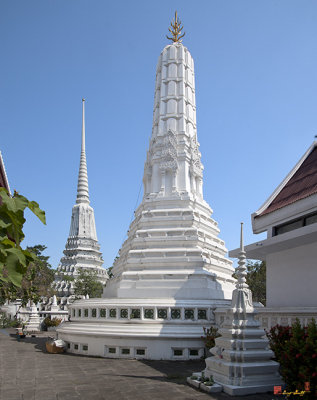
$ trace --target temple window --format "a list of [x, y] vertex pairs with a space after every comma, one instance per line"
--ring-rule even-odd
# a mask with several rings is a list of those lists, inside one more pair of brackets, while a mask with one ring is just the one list
[[207, 320], [207, 310], [203, 309], [198, 309], [198, 319], [203, 320]]
[[317, 213], [312, 213], [314, 214], [307, 215], [300, 218], [275, 227], [273, 229], [273, 236], [275, 236], [289, 232], [296, 229], [313, 224], [313, 223], [317, 223]]
[[149, 319], [154, 319], [154, 310], [152, 309], [144, 309], [144, 318]]
[[177, 357], [182, 356], [183, 356], [183, 349], [173, 349], [173, 355], [175, 356], [179, 356]]
[[167, 319], [167, 309], [158, 309], [158, 318], [161, 319]]
[[181, 310], [176, 308], [174, 309], [172, 309], [171, 312], [171, 318], [174, 319], [180, 319], [181, 317]]
[[128, 318], [128, 309], [121, 309], [120, 312], [120, 317], [123, 318]]
[[100, 309], [100, 317], [105, 318], [106, 316], [106, 309]]
[[111, 354], [116, 354], [116, 348], [114, 347], [109, 347], [108, 349], [108, 353]]
[[116, 318], [117, 313], [116, 309], [111, 309], [110, 308], [109, 313], [110, 318]]
[[96, 310], [96, 308], [93, 308], [92, 311], [92, 317], [94, 317], [95, 318], [97, 313]]
[[138, 319], [142, 316], [141, 315], [140, 309], [132, 309], [130, 314], [130, 318], [133, 319]]
[[189, 320], [188, 319], [194, 320], [194, 309], [185, 309], [185, 319]]
[[88, 309], [84, 309], [84, 317], [88, 317]]

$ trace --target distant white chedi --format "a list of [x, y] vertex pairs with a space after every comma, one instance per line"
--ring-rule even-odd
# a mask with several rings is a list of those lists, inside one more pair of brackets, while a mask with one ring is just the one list
[[120, 256], [114, 264], [113, 277], [107, 283], [102, 299], [95, 299], [76, 301], [70, 306], [71, 322], [63, 324], [58, 330], [60, 337], [67, 342], [69, 351], [109, 357], [129, 357], [153, 359], [180, 359], [199, 358], [204, 354], [203, 327], [214, 323], [213, 309], [220, 306], [230, 306], [234, 283], [232, 262], [226, 258], [227, 250], [222, 240], [218, 238], [219, 230], [217, 223], [210, 217], [212, 210], [203, 198], [203, 170], [197, 137], [194, 72], [194, 63], [189, 51], [178, 40], [164, 48], [159, 58], [156, 75], [153, 128], [144, 171], [144, 197], [129, 228], [127, 240], [122, 245]]
[[107, 271], [102, 266], [103, 262], [97, 237], [95, 224], [94, 209], [90, 206], [85, 145], [85, 111], [84, 107], [85, 101], [83, 98], [82, 103], [82, 139], [76, 203], [73, 207], [72, 213], [70, 230], [63, 256], [57, 269], [53, 286], [60, 297], [66, 298], [74, 293], [74, 281], [68, 280], [67, 277], [73, 277], [74, 279], [78, 276], [80, 269], [87, 269], [95, 272], [98, 279], [105, 285], [108, 278]]

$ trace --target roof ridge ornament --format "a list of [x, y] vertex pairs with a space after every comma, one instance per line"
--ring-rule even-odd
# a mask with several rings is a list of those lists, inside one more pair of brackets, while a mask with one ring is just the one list
[[177, 42], [181, 43], [182, 41], [182, 39], [185, 35], [185, 31], [182, 35], [181, 32], [184, 26], [181, 26], [181, 21], [179, 18], [178, 20], [177, 11], [175, 11], [175, 15], [173, 20], [171, 23], [171, 27], [168, 28], [169, 31], [172, 35], [172, 37], [169, 37], [166, 35], [167, 38], [175, 43]]

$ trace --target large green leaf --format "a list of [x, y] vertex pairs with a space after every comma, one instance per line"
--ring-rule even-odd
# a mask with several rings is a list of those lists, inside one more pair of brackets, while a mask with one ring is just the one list
[[23, 276], [26, 271], [27, 266], [26, 259], [23, 253], [23, 251], [17, 248], [9, 248], [11, 249], [7, 249], [7, 255], [6, 264], [5, 266], [8, 273], [8, 279], [15, 285], [20, 287], [21, 283]]
[[34, 201], [29, 201], [28, 206], [29, 209], [40, 219], [43, 224], [46, 224], [46, 219], [45, 212], [42, 210], [40, 208], [38, 203]]
[[6, 238], [0, 242], [0, 248], [11, 248], [9, 247], [14, 248], [16, 245], [16, 243], [11, 240], [7, 238]]
[[0, 230], [6, 229], [10, 226], [10, 222], [5, 222], [9, 220], [7, 219], [5, 220], [1, 218], [1, 215], [0, 217]]
[[14, 193], [14, 197], [10, 197], [7, 192], [4, 188], [0, 188], [0, 195], [2, 199], [2, 203], [6, 206], [8, 210], [14, 212], [21, 211], [23, 212], [28, 205], [29, 202], [24, 196], [20, 195], [16, 192]]
[[0, 197], [1, 201], [0, 210], [0, 281], [9, 283], [19, 287], [30, 262], [36, 262], [37, 258], [33, 253], [27, 250], [23, 250], [20, 246], [20, 244], [24, 238], [23, 227], [25, 222], [24, 213], [26, 206], [46, 225], [45, 211], [41, 210], [38, 204], [34, 201], [30, 201], [15, 191], [12, 198], [5, 188], [0, 188]]
[[7, 282], [9, 281], [7, 277], [4, 276], [4, 266], [3, 264], [2, 266], [0, 262], [0, 279], [3, 282]]
[[24, 213], [23, 211], [19, 210], [15, 212], [7, 210], [7, 214], [8, 218], [10, 218], [11, 222], [10, 226], [7, 229], [8, 236], [12, 238], [16, 243], [18, 245], [22, 242], [24, 238], [24, 234], [22, 229], [25, 222]]

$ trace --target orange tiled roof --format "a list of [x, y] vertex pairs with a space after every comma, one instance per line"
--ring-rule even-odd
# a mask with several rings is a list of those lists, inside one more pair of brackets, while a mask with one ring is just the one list
[[262, 216], [284, 207], [297, 201], [307, 197], [313, 194], [317, 193], [317, 145], [314, 148], [304, 161], [296, 172], [264, 211], [257, 216]]

